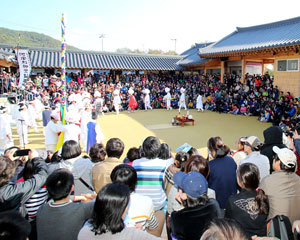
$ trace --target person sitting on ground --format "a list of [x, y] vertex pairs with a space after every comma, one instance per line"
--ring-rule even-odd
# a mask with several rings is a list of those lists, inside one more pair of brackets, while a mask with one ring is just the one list
[[0, 156], [0, 212], [10, 210], [14, 210], [19, 211], [22, 215], [24, 217], [28, 215], [24, 203], [42, 187], [46, 181], [48, 175], [47, 168], [46, 164], [43, 159], [39, 157], [38, 152], [32, 149], [29, 152], [28, 159], [32, 161], [34, 173], [31, 177], [23, 182], [18, 182], [16, 183], [11, 181], [15, 173], [16, 166], [14, 160], [19, 158], [15, 158], [14, 155], [16, 149], [12, 149], [7, 151], [5, 156]]
[[[247, 155], [247, 157], [241, 160], [239, 164], [247, 163], [251, 163], [255, 164], [258, 168], [260, 173], [260, 180], [269, 175], [270, 173], [270, 164], [268, 158], [264, 155], [262, 155], [259, 151], [262, 144], [259, 139], [255, 136], [250, 136], [246, 138], [242, 138], [241, 141], [244, 142], [244, 150]], [[281, 137], [282, 139], [282, 134]]]
[[[31, 230], [30, 234], [29, 239], [37, 239], [36, 232], [36, 215], [39, 208], [41, 206], [47, 201], [48, 197], [48, 195], [47, 190], [45, 185], [43, 185], [40, 189], [29, 198], [24, 204], [25, 209], [28, 214], [28, 218], [30, 222], [31, 226]], [[24, 182], [32, 177], [35, 171], [32, 160], [27, 160], [24, 167], [23, 173], [23, 177], [22, 177], [16, 181], [18, 182]]]
[[209, 225], [207, 229], [203, 234], [200, 240], [247, 240], [249, 239], [240, 225], [235, 222], [234, 220], [230, 219], [214, 219]]
[[143, 145], [143, 150], [145, 157], [138, 159], [134, 161], [132, 166], [137, 170], [138, 180], [136, 191], [139, 194], [151, 197], [153, 202], [155, 211], [160, 210], [165, 206], [166, 195], [163, 186], [163, 179], [165, 170], [172, 162], [166, 160], [162, 160], [158, 158], [160, 152], [160, 148], [161, 144], [158, 138], [150, 136], [144, 140]]
[[300, 238], [300, 220], [296, 220], [293, 224], [292, 231], [293, 229], [295, 240], [299, 240]]
[[273, 171], [273, 167], [272, 169], [273, 163], [274, 153], [272, 149], [274, 145], [280, 148], [284, 148], [287, 146], [283, 144], [283, 132], [281, 128], [277, 126], [272, 126], [264, 130], [263, 134], [264, 136], [264, 143], [261, 148], [261, 154], [262, 154], [268, 157], [270, 166], [270, 173], [274, 172]]
[[131, 166], [132, 166], [132, 162], [137, 159], [141, 158], [141, 154], [139, 149], [135, 147], [133, 147], [129, 149], [127, 153], [126, 157], [123, 161], [123, 163], [125, 163]]
[[228, 156], [230, 150], [228, 146], [224, 145], [220, 137], [211, 137], [208, 142], [208, 148], [209, 154], [214, 158], [209, 163], [210, 171], [208, 179], [209, 187], [215, 191], [216, 198], [222, 210], [225, 208], [227, 201], [230, 195], [236, 194], [237, 190], [236, 170], [237, 166], [232, 157]]
[[102, 163], [104, 161], [107, 154], [104, 145], [101, 143], [95, 143], [91, 148], [89, 152], [89, 156], [91, 160], [94, 164]]
[[150, 234], [145, 231], [138, 229], [133, 226], [128, 226], [124, 224], [124, 221], [130, 198], [130, 191], [129, 187], [123, 184], [117, 183], [108, 184], [101, 189], [98, 193], [94, 207], [92, 217], [88, 224], [85, 225], [80, 231], [78, 235], [78, 240], [111, 240], [124, 239], [139, 240], [141, 239], [146, 240], [150, 240], [161, 239]]
[[89, 193], [93, 193], [94, 191], [92, 187], [91, 177], [92, 175], [92, 169], [94, 165], [89, 158], [83, 157], [81, 155], [81, 149], [78, 143], [73, 140], [69, 140], [64, 143], [62, 149], [61, 156], [62, 160], [57, 163], [53, 163], [48, 166], [49, 172], [50, 174], [55, 170], [60, 168], [64, 168], [69, 170], [73, 173], [75, 186], [75, 190], [74, 191], [75, 195], [79, 196], [83, 194]]
[[170, 226], [171, 224], [171, 234], [177, 239], [198, 240], [201, 236], [204, 231], [204, 226], [208, 223], [214, 218], [221, 217], [221, 211], [219, 207], [216, 203], [214, 199], [209, 199], [207, 196], [208, 184], [206, 179], [201, 173], [197, 172], [184, 173], [182, 172], [177, 172], [174, 176], [174, 182], [179, 187], [179, 191], [176, 197], [183, 207], [183, 209], [177, 212], [172, 212], [171, 217]]
[[15, 211], [5, 211], [0, 213], [0, 239], [7, 240], [27, 240], [30, 233], [31, 228], [29, 222], [19, 213]]
[[226, 208], [225, 218], [230, 218], [236, 220], [241, 226], [245, 231], [249, 237], [256, 235], [259, 236], [266, 236], [266, 226], [269, 209], [268, 201], [264, 191], [258, 188], [260, 180], [258, 167], [254, 164], [250, 163], [244, 163], [238, 167], [237, 180], [238, 184], [242, 189], [239, 194], [233, 195], [229, 198], [227, 203]]
[[94, 166], [92, 170], [92, 182], [96, 192], [98, 193], [102, 187], [109, 183], [111, 183], [110, 175], [115, 166], [121, 164], [120, 157], [122, 156], [124, 149], [124, 145], [123, 141], [118, 138], [110, 138], [106, 144], [106, 147], [107, 159], [105, 160], [100, 164]]
[[49, 176], [46, 182], [47, 190], [51, 199], [50, 201], [39, 208], [36, 219], [37, 223], [37, 233], [38, 239], [48, 240], [56, 239], [73, 240], [77, 239], [78, 234], [82, 226], [87, 219], [91, 218], [93, 209], [93, 203], [74, 202], [70, 201], [70, 196], [74, 189], [74, 178], [72, 173], [66, 169], [57, 169]]
[[166, 143], [162, 143], [161, 145], [160, 152], [158, 158], [164, 160], [171, 160], [171, 161], [173, 160], [170, 146]]
[[165, 173], [164, 184], [164, 188], [166, 192], [167, 196], [169, 193], [171, 188], [174, 184], [173, 177], [176, 172], [183, 170], [187, 161], [189, 157], [189, 156], [186, 152], [180, 151], [175, 155], [175, 158], [174, 163], [169, 166], [166, 170]]
[[236, 151], [231, 154], [233, 155], [231, 155], [234, 160], [235, 161], [238, 166], [240, 161], [241, 160], [247, 157], [247, 155], [244, 151], [244, 142], [241, 141], [242, 138], [239, 138], [237, 141], [236, 145], [237, 149]]
[[274, 145], [273, 150], [275, 154], [273, 162], [273, 168], [274, 172], [270, 175], [265, 178], [261, 181], [260, 187], [265, 193], [268, 196], [270, 209], [268, 217], [268, 220], [273, 218], [277, 215], [283, 215], [288, 216], [292, 224], [296, 220], [300, 218], [300, 210], [299, 206], [300, 198], [300, 177], [295, 174], [296, 164], [297, 160], [295, 154], [290, 149], [286, 148], [281, 149]]
[[128, 208], [127, 215], [130, 221], [135, 223], [136, 225], [139, 224], [151, 234], [159, 237], [161, 236], [162, 230], [164, 223], [164, 214], [162, 211], [158, 211], [154, 212], [152, 200], [150, 197], [145, 196], [135, 193], [135, 189], [137, 182], [137, 175], [136, 171], [133, 167], [126, 164], [122, 164], [115, 167], [112, 172], [110, 177], [113, 183], [120, 183], [124, 184], [128, 186], [131, 192], [130, 197], [130, 204]]

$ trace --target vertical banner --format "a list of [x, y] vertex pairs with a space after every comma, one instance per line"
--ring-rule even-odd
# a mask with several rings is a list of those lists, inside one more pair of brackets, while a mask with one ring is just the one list
[[18, 87], [21, 87], [25, 81], [25, 83], [26, 83], [30, 75], [31, 69], [31, 63], [28, 52], [28, 49], [20, 49], [16, 50], [17, 54], [17, 58], [19, 66], [20, 75], [20, 79], [19, 82]]

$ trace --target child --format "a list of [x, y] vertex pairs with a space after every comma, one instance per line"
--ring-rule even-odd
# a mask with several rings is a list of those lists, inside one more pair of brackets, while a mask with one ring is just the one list
[[46, 182], [46, 186], [51, 199], [48, 203], [41, 206], [37, 214], [37, 231], [38, 239], [67, 239], [65, 240], [77, 239], [78, 234], [84, 222], [92, 216], [93, 207], [93, 203], [74, 202], [70, 201], [70, 196], [74, 189], [74, 178], [71, 172], [66, 169], [57, 169], [48, 178]]

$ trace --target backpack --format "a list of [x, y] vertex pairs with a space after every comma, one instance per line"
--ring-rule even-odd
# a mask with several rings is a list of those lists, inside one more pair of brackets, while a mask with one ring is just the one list
[[270, 237], [275, 237], [280, 239], [281, 240], [287, 240], [294, 239], [294, 234], [293, 236], [292, 227], [289, 218], [283, 215], [277, 215], [277, 216], [273, 218], [268, 222], [267, 227], [267, 236]]

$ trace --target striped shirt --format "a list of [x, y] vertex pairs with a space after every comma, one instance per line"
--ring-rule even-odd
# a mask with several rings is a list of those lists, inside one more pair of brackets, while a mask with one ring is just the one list
[[[38, 210], [40, 206], [44, 204], [47, 201], [48, 197], [48, 193], [45, 185], [44, 185], [33, 195], [26, 201], [24, 205], [28, 213], [29, 218], [35, 218]], [[22, 177], [16, 182], [24, 182], [24, 178]]]
[[170, 160], [152, 159], [142, 158], [137, 160], [133, 161], [133, 166], [137, 172], [138, 180], [135, 192], [144, 196], [148, 196], [152, 199], [155, 211], [163, 208], [165, 204], [166, 196], [163, 187], [163, 179], [165, 170], [172, 162], [168, 161]]

